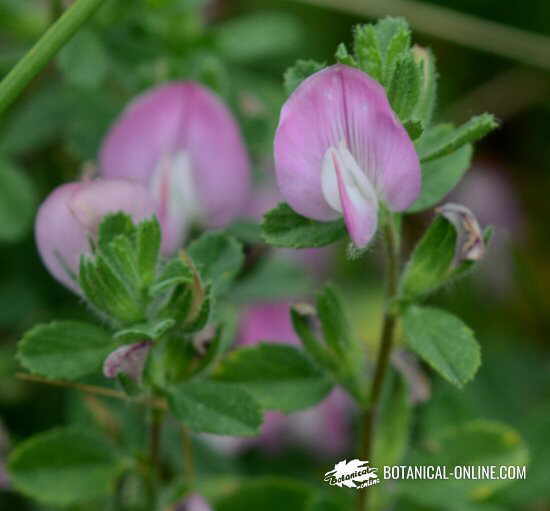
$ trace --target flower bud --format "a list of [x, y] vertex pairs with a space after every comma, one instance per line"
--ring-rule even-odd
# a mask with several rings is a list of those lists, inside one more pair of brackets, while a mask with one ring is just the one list
[[447, 203], [436, 210], [440, 214], [453, 224], [457, 232], [457, 242], [455, 256], [455, 266], [463, 261], [477, 261], [481, 259], [485, 252], [485, 244], [482, 232], [475, 216], [469, 209], [462, 205], [451, 203]]
[[139, 182], [151, 191], [156, 201], [157, 214], [163, 229], [162, 253], [171, 254], [181, 246], [186, 231], [193, 221], [201, 221], [210, 227], [220, 227], [227, 224], [241, 212], [249, 193], [249, 161], [238, 127], [230, 112], [217, 96], [199, 84], [191, 82], [174, 82], [148, 91], [129, 105], [107, 134], [100, 153], [100, 175], [109, 178], [123, 178]]
[[63, 185], [55, 189], [42, 204], [38, 212], [35, 225], [35, 237], [39, 253], [45, 265], [54, 278], [78, 294], [81, 292], [77, 281], [80, 256], [91, 251], [90, 243], [96, 236], [99, 225], [105, 215], [119, 211], [129, 214], [136, 222], [154, 214], [154, 202], [145, 188], [138, 184], [120, 180], [93, 180], [95, 181], [74, 182]]
[[143, 341], [137, 343], [122, 345], [108, 355], [103, 366], [103, 372], [106, 377], [112, 379], [117, 377], [121, 373], [125, 374], [137, 383], [141, 382], [141, 379], [147, 356], [152, 345], [151, 341]]

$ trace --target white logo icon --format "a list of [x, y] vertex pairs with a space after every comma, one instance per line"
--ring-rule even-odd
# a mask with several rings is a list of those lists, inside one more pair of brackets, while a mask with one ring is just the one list
[[357, 459], [353, 459], [348, 462], [345, 460], [338, 462], [334, 467], [334, 469], [325, 473], [324, 481], [334, 486], [352, 488], [362, 488], [375, 485], [380, 482], [377, 473], [377, 468], [369, 466], [369, 462]]

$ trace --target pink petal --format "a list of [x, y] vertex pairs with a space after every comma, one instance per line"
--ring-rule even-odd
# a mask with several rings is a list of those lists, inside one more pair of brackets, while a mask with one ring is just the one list
[[68, 183], [57, 188], [48, 196], [39, 209], [35, 224], [35, 234], [38, 251], [47, 269], [57, 280], [76, 293], [81, 293], [76, 279], [81, 254], [90, 252], [89, 239], [94, 237], [102, 217], [108, 213], [122, 210], [130, 214], [136, 222], [154, 213], [154, 203], [145, 188], [135, 183], [117, 180], [109, 181], [98, 180], [91, 181]]
[[174, 511], [212, 511], [212, 509], [207, 502], [200, 494], [194, 493], [185, 498], [183, 501], [177, 504]]
[[121, 210], [131, 216], [134, 222], [138, 222], [153, 215], [155, 211], [155, 206], [151, 196], [145, 188], [136, 183], [122, 180], [97, 180], [86, 182], [71, 196], [69, 207], [74, 215], [90, 233], [96, 233], [100, 223], [105, 215]]
[[346, 225], [349, 233], [354, 243], [359, 249], [366, 246], [376, 231], [378, 203], [375, 193], [367, 177], [361, 172], [354, 159], [345, 146], [341, 145], [338, 149], [328, 149], [323, 166], [322, 185], [324, 194], [327, 201], [335, 210], [343, 212]]
[[240, 324], [238, 339], [238, 345], [252, 345], [257, 344], [262, 341], [271, 342], [278, 342], [298, 345], [300, 343], [293, 329], [290, 317], [290, 309], [288, 303], [271, 303], [267, 304], [257, 304], [249, 306], [243, 314]]
[[106, 137], [100, 153], [100, 172], [107, 177], [120, 177], [136, 180], [149, 187], [153, 173], [162, 159], [184, 151], [190, 155], [194, 184], [205, 219], [211, 226], [223, 226], [241, 212], [249, 192], [249, 161], [237, 125], [228, 109], [212, 92], [194, 82], [175, 82], [144, 93], [123, 112]]
[[148, 353], [152, 345], [151, 341], [145, 341], [137, 343], [122, 345], [108, 355], [104, 362], [103, 371], [106, 378], [116, 378], [119, 373], [127, 374], [130, 378], [137, 382], [141, 380], [142, 375]]
[[300, 85], [284, 105], [275, 138], [275, 159], [278, 183], [284, 197], [295, 210], [303, 215], [319, 220], [329, 220], [339, 216], [327, 202], [322, 191], [321, 172], [324, 156], [329, 148], [338, 146], [343, 140], [357, 163], [381, 198], [387, 200], [392, 208], [402, 209], [414, 201], [420, 190], [420, 167], [414, 147], [404, 128], [396, 119], [387, 99], [383, 88], [366, 74], [354, 68], [338, 64], [325, 69], [311, 76]]

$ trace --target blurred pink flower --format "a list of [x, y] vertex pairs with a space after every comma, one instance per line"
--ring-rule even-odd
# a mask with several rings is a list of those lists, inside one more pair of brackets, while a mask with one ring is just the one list
[[131, 216], [136, 222], [154, 214], [154, 202], [147, 190], [141, 185], [122, 180], [99, 180], [68, 183], [57, 188], [48, 196], [39, 209], [35, 224], [35, 236], [38, 249], [43, 262], [51, 274], [60, 282], [75, 292], [81, 293], [77, 280], [80, 256], [90, 251], [90, 240], [95, 237], [101, 220], [106, 214], [123, 211]]
[[193, 493], [187, 497], [181, 502], [177, 504], [174, 511], [212, 511], [212, 509], [203, 497], [196, 493]]
[[[350, 424], [353, 411], [353, 403], [346, 393], [336, 387], [321, 403], [311, 409], [287, 415], [272, 410], [265, 414], [261, 432], [258, 437], [249, 439], [215, 439], [213, 443], [228, 452], [233, 452], [256, 445], [268, 452], [274, 453], [291, 444], [304, 446], [317, 454], [329, 456], [344, 454], [350, 446], [348, 441], [351, 437]], [[299, 345], [300, 343], [291, 325], [289, 305], [285, 303], [253, 304], [243, 313], [237, 345], [253, 345], [261, 341]]]
[[140, 382], [147, 357], [152, 345], [151, 341], [143, 341], [137, 343], [122, 345], [108, 355], [104, 362], [103, 371], [106, 378], [116, 378], [119, 373], [124, 373], [136, 382]]
[[210, 227], [220, 227], [227, 224], [241, 212], [249, 193], [249, 161], [238, 127], [229, 110], [216, 95], [197, 83], [189, 82], [174, 82], [153, 89], [140, 96], [127, 107], [112, 127], [104, 140], [99, 157], [100, 174], [107, 178], [122, 178], [137, 181], [150, 189], [156, 200], [158, 217], [163, 229], [163, 254], [171, 254], [181, 245], [187, 229], [193, 221], [200, 220]]
[[361, 248], [367, 245], [376, 231], [378, 219], [379, 202], [383, 200], [391, 211], [403, 211], [418, 197], [421, 183], [420, 165], [413, 143], [391, 109], [384, 90], [376, 81], [357, 69], [338, 64], [318, 72], [306, 79], [289, 98], [283, 107], [274, 141], [275, 161], [278, 184], [282, 194], [293, 209], [304, 216], [321, 221], [330, 221], [342, 215], [355, 246]]

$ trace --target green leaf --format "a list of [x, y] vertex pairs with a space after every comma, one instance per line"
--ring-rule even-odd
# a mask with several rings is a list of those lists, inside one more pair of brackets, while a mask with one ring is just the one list
[[94, 32], [84, 29], [79, 31], [61, 50], [58, 57], [58, 64], [61, 71], [71, 85], [86, 89], [98, 89], [106, 77], [109, 70], [109, 58], [101, 39]]
[[388, 98], [392, 107], [402, 122], [409, 120], [414, 111], [420, 96], [420, 71], [411, 53], [405, 53], [397, 60], [391, 82], [388, 87]]
[[171, 290], [181, 284], [185, 285], [191, 283], [193, 279], [193, 273], [190, 267], [180, 258], [174, 258], [167, 262], [162, 269], [157, 279], [150, 289], [151, 296], [158, 296]]
[[232, 291], [232, 296], [241, 302], [266, 301], [278, 301], [305, 295], [310, 291], [312, 284], [312, 279], [298, 262], [275, 256], [260, 260], [254, 269], [238, 282]]
[[101, 312], [126, 324], [141, 322], [145, 319], [145, 306], [135, 288], [129, 286], [109, 263], [104, 255], [98, 253], [95, 260], [88, 256], [81, 256], [79, 275], [79, 284], [87, 299]]
[[[409, 136], [413, 141], [418, 139], [422, 135], [424, 131], [424, 126], [422, 121], [411, 119], [404, 123], [404, 126]], [[424, 182], [423, 185], [424, 187]]]
[[[315, 315], [315, 311], [305, 310], [303, 304], [296, 304], [291, 309], [291, 317], [294, 330], [300, 339], [306, 351], [315, 362], [321, 367], [333, 373], [338, 371], [337, 361], [325, 345], [320, 342], [313, 330], [313, 321], [311, 317]], [[308, 305], [305, 306], [309, 309]]]
[[403, 318], [403, 323], [408, 346], [444, 378], [457, 387], [461, 387], [473, 378], [481, 363], [480, 348], [474, 337], [472, 330], [463, 323], [460, 319], [445, 311], [429, 307], [410, 306], [406, 311]]
[[295, 52], [302, 39], [303, 29], [297, 17], [287, 12], [265, 10], [255, 13], [247, 14], [232, 18], [219, 26], [217, 33], [217, 40], [220, 51], [232, 60], [242, 63], [254, 62], [281, 57]]
[[235, 385], [249, 392], [261, 405], [265, 409], [274, 409], [286, 412], [291, 412], [309, 407], [317, 403], [324, 398], [331, 388], [331, 382], [295, 347], [283, 344], [262, 343], [256, 346], [241, 348], [231, 352], [219, 366], [214, 376], [216, 380]]
[[163, 335], [176, 324], [174, 319], [162, 319], [154, 322], [138, 324], [119, 331], [114, 336], [117, 340], [124, 342], [128, 342], [146, 339], [155, 340], [159, 339]]
[[[498, 476], [501, 467], [517, 466], [524, 467], [528, 461], [527, 447], [518, 433], [509, 426], [492, 421], [474, 420], [441, 432], [431, 437], [429, 444], [423, 449], [416, 452], [409, 464], [414, 465], [445, 465], [449, 474], [456, 466], [471, 467], [487, 467], [495, 466]], [[398, 488], [400, 493], [406, 495], [423, 506], [434, 506], [434, 509], [446, 509], [449, 501], [454, 502], [452, 510], [477, 509], [472, 505], [489, 497], [502, 488], [513, 483], [510, 479], [491, 479], [469, 478], [456, 479], [451, 476], [449, 480], [427, 480], [401, 481]]]
[[157, 271], [161, 241], [161, 228], [156, 216], [150, 220], [146, 220], [138, 224], [136, 236], [137, 254], [137, 266], [143, 288], [145, 288], [153, 282]]
[[253, 481], [245, 482], [237, 487], [230, 493], [218, 499], [215, 506], [216, 511], [279, 511], [283, 509], [287, 511], [304, 511], [313, 493], [311, 488], [293, 479], [288, 479], [269, 477], [265, 477]]
[[319, 71], [325, 67], [326, 63], [321, 63], [311, 60], [298, 60], [293, 66], [287, 69], [284, 75], [284, 83], [287, 94], [290, 95], [300, 84], [304, 80], [311, 75]]
[[345, 356], [352, 346], [349, 325], [344, 310], [344, 306], [341, 298], [334, 287], [327, 284], [317, 298], [317, 311], [320, 320], [324, 338], [327, 345], [336, 353], [340, 356]]
[[286, 203], [280, 203], [276, 208], [268, 212], [264, 217], [262, 224], [263, 237], [266, 242], [277, 247], [298, 248], [305, 248], [325, 246], [334, 242], [340, 239], [346, 235], [346, 230], [344, 222], [342, 219], [326, 222], [319, 222], [302, 216], [297, 213]]
[[170, 390], [168, 397], [171, 409], [175, 416], [193, 431], [211, 433], [223, 435], [248, 436], [257, 434], [262, 421], [262, 413], [259, 405], [248, 392], [240, 388], [222, 383], [209, 381], [196, 381], [189, 383], [183, 383], [175, 386]]
[[99, 226], [98, 233], [98, 247], [103, 250], [108, 250], [109, 244], [120, 236], [133, 236], [135, 232], [135, 228], [132, 221], [131, 217], [127, 214], [123, 212], [118, 212], [116, 213], [111, 213], [104, 216]]
[[37, 435], [18, 445], [10, 455], [8, 467], [11, 481], [17, 490], [42, 502], [53, 505], [64, 506], [87, 501], [110, 494], [114, 488], [114, 481], [121, 469], [121, 464], [112, 446], [94, 434], [68, 429], [60, 429]]
[[457, 241], [457, 232], [454, 226], [442, 216], [437, 216], [416, 246], [404, 271], [400, 284], [400, 297], [406, 301], [417, 300], [436, 290], [448, 280], [455, 254], [455, 249]]
[[432, 207], [443, 199], [459, 183], [463, 176], [470, 166], [473, 150], [471, 144], [466, 144], [451, 154], [426, 162], [421, 165], [422, 169], [422, 187], [420, 195], [417, 199], [407, 211], [407, 213], [415, 213]]
[[73, 380], [95, 372], [99, 370], [107, 356], [117, 346], [111, 336], [100, 327], [87, 323], [72, 321], [61, 321], [35, 327], [25, 334], [18, 345], [18, 357], [24, 367], [31, 372], [47, 377]]
[[446, 134], [441, 133], [438, 137], [430, 136], [430, 143], [425, 143], [419, 144], [418, 149], [419, 155], [422, 163], [429, 161], [448, 155], [464, 145], [470, 143], [477, 141], [496, 128], [498, 124], [493, 115], [484, 112], [484, 114], [474, 117], [464, 124], [452, 131]]
[[342, 64], [353, 67], [357, 67], [357, 63], [352, 55], [348, 53], [347, 47], [344, 43], [340, 43], [335, 54], [336, 61]]
[[374, 25], [370, 24], [356, 27], [354, 34], [354, 53], [361, 69], [380, 82], [386, 88], [392, 81], [398, 60], [408, 53], [410, 45], [410, 30], [405, 20], [401, 18], [386, 17]]
[[36, 205], [36, 191], [33, 183], [27, 176], [5, 159], [0, 158], [0, 241], [8, 242], [12, 243], [20, 240], [27, 235], [31, 227]]
[[416, 46], [411, 50], [420, 65], [421, 77], [421, 87], [419, 100], [414, 112], [413, 117], [421, 120], [428, 127], [431, 123], [437, 99], [437, 85], [438, 75], [436, 69], [434, 53], [429, 49]]
[[204, 282], [211, 282], [213, 291], [217, 297], [228, 291], [231, 284], [241, 269], [244, 259], [243, 249], [241, 244], [234, 238], [218, 232], [210, 232], [203, 235], [199, 238], [191, 243], [188, 248], [188, 253], [196, 266]]

